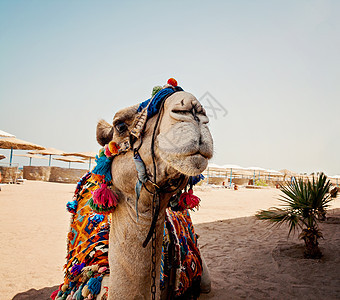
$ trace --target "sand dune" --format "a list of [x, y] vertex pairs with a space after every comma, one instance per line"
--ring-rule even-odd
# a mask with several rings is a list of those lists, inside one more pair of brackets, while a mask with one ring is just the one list
[[[340, 224], [336, 222], [340, 217], [340, 209], [328, 213], [336, 220], [332, 223], [323, 223], [322, 228], [325, 239], [320, 241], [321, 249], [325, 256], [320, 260], [306, 260], [302, 258], [302, 243], [295, 237], [287, 238], [287, 231], [285, 227], [277, 228], [270, 227], [252, 217], [256, 211], [277, 205], [278, 190], [273, 189], [255, 190], [243, 190], [209, 189], [198, 189], [197, 193], [202, 199], [200, 210], [192, 214], [202, 252], [206, 258], [213, 279], [212, 292], [207, 295], [202, 295], [199, 299], [299, 299], [340, 299]], [[29, 181], [22, 185], [11, 185], [3, 186], [0, 195], [1, 210], [0, 231], [2, 239], [0, 250], [1, 260], [0, 267], [0, 299], [48, 299], [49, 295], [63, 280], [62, 268], [65, 261], [66, 247], [65, 241], [70, 217], [65, 208], [66, 202], [71, 200], [75, 186], [71, 184], [64, 184]], [[340, 198], [332, 202], [332, 208], [340, 207]]]

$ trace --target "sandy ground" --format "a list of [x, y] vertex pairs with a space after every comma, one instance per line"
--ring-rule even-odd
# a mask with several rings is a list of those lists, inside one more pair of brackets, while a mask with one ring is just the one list
[[[323, 223], [322, 228], [325, 239], [320, 241], [320, 247], [324, 254], [323, 259], [310, 261], [302, 258], [302, 243], [295, 237], [287, 238], [287, 229], [283, 227], [279, 228], [268, 227], [265, 222], [256, 220], [253, 216], [256, 211], [277, 205], [278, 190], [272, 189], [255, 190], [243, 189], [236, 191], [225, 189], [199, 188], [196, 193], [202, 200], [200, 210], [191, 214], [196, 231], [200, 236], [199, 241], [202, 252], [206, 259], [212, 278], [212, 292], [207, 295], [201, 295], [201, 299], [340, 299], [340, 198], [333, 201], [332, 208], [338, 208], [328, 213], [334, 219]], [[70, 216], [65, 207], [66, 202], [71, 200], [76, 185], [28, 181], [22, 185], [3, 185], [0, 194], [1, 213], [0, 224], [1, 241], [0, 254], [0, 299], [48, 299], [49, 294], [64, 280], [62, 270], [66, 253], [66, 236], [68, 229]]]

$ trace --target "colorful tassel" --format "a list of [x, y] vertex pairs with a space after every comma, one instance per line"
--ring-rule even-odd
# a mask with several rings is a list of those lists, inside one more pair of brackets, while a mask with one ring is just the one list
[[101, 175], [105, 177], [105, 181], [109, 182], [112, 181], [111, 170], [112, 159], [107, 158], [105, 155], [101, 157], [97, 156], [96, 157], [96, 161], [97, 165], [96, 166], [92, 171], [93, 174], [96, 174]]
[[85, 285], [82, 289], [81, 295], [85, 298], [88, 296], [90, 292], [87, 285]]
[[92, 193], [92, 197], [89, 201], [89, 204], [92, 209], [96, 212], [102, 214], [108, 214], [114, 211], [116, 207], [118, 204], [118, 196], [109, 188], [108, 188], [106, 183], [102, 183], [100, 188], [99, 188]]
[[73, 299], [77, 300], [81, 300], [83, 299], [82, 292], [83, 285], [80, 285], [80, 286], [77, 290], [73, 296]]
[[87, 282], [88, 289], [92, 294], [96, 295], [100, 293], [101, 287], [102, 277], [98, 277], [96, 278], [92, 278]]
[[69, 287], [71, 290], [75, 287], [76, 283], [77, 282], [72, 281], [69, 283]]
[[54, 300], [55, 300], [56, 296], [57, 297], [59, 290], [57, 290], [53, 292], [50, 296], [51, 299]]
[[61, 288], [61, 291], [65, 293], [68, 288], [68, 284], [64, 284]]
[[66, 206], [68, 211], [73, 214], [76, 214], [77, 210], [78, 203], [77, 200], [73, 200], [73, 201], [68, 202]]
[[117, 195], [109, 188], [108, 188], [106, 183], [102, 183], [100, 188], [97, 189], [92, 193], [93, 197], [93, 202], [98, 205], [110, 207], [113, 206], [117, 206], [118, 202], [117, 199]]
[[105, 267], [100, 267], [98, 271], [98, 273], [102, 273], [101, 274], [106, 272], [106, 271], [108, 268], [104, 266]]
[[82, 270], [85, 267], [85, 263], [80, 263], [82, 264], [76, 264], [72, 267], [71, 272], [74, 275], [72, 276], [76, 276], [80, 274]]
[[193, 194], [193, 190], [191, 189], [190, 188], [188, 192], [185, 192], [180, 195], [179, 206], [183, 209], [191, 209], [198, 208], [200, 200], [201, 199], [194, 195]]
[[157, 86], [153, 87], [152, 93], [152, 97], [157, 94], [161, 89], [162, 91], [162, 86]]
[[111, 156], [117, 155], [119, 151], [120, 148], [117, 143], [116, 143], [112, 141], [108, 144], [108, 148], [111, 153]]

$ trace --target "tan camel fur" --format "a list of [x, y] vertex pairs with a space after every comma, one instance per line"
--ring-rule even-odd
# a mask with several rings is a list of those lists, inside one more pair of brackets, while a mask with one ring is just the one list
[[[150, 299], [151, 273], [151, 241], [146, 248], [141, 247], [149, 230], [152, 218], [152, 195], [143, 188], [142, 189], [138, 205], [139, 218], [138, 223], [135, 208], [135, 187], [137, 179], [137, 172], [134, 163], [132, 150], [120, 154], [114, 158], [112, 165], [112, 175], [114, 189], [118, 196], [119, 204], [113, 214], [109, 240], [109, 262], [111, 273], [109, 281], [109, 300], [124, 299]], [[155, 138], [155, 156], [157, 168], [157, 185], [162, 186], [172, 180], [177, 179], [182, 174], [192, 176], [200, 174], [207, 167], [208, 161], [213, 156], [213, 141], [207, 125], [208, 121], [204, 108], [192, 94], [181, 91], [173, 94], [166, 99]], [[97, 140], [103, 146], [113, 140], [118, 144], [129, 136], [137, 114], [138, 105], [119, 111], [115, 116], [111, 125], [102, 120], [97, 125]], [[161, 251], [166, 207], [173, 192], [160, 195], [160, 212], [156, 227], [156, 268], [157, 272], [156, 281], [157, 291], [156, 300], [160, 297], [159, 283]], [[152, 182], [154, 173], [151, 152], [152, 133], [157, 119], [157, 115], [148, 120], [142, 137], [143, 142], [139, 152], [146, 166], [147, 172]], [[145, 183], [149, 190], [153, 190], [152, 183]], [[180, 188], [185, 188], [186, 180]]]

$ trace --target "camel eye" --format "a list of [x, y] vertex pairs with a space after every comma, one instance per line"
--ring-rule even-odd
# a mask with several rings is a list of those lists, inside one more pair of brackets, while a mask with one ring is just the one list
[[120, 122], [116, 124], [115, 127], [120, 134], [124, 133], [127, 129], [127, 125], [123, 122]]

